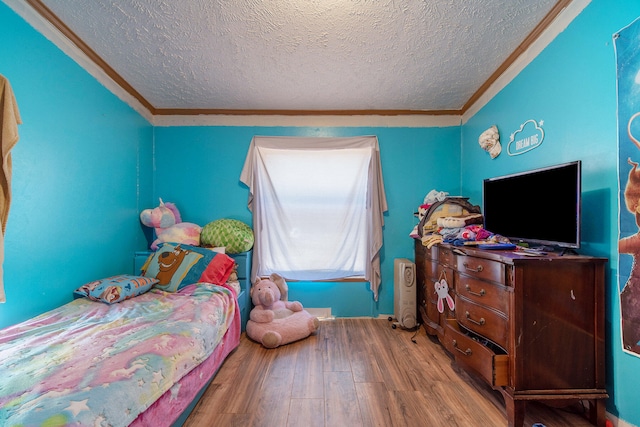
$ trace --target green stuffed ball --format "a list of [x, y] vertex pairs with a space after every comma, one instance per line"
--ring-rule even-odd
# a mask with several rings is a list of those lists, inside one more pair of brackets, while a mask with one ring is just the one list
[[200, 246], [225, 247], [225, 253], [235, 254], [248, 251], [253, 247], [254, 241], [254, 237], [252, 229], [246, 224], [238, 220], [230, 219], [221, 219], [209, 223], [202, 228], [200, 239]]

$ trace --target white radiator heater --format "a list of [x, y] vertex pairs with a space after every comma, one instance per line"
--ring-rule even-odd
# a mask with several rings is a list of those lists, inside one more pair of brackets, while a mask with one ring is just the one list
[[415, 264], [411, 261], [405, 258], [398, 258], [394, 260], [394, 316], [396, 320], [396, 324], [404, 328], [410, 329], [417, 326], [416, 284], [415, 271]]

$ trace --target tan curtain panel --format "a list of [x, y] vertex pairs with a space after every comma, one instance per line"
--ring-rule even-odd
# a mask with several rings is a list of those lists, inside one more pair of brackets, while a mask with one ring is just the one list
[[22, 123], [15, 98], [9, 82], [4, 76], [0, 75], [0, 143], [2, 154], [2, 175], [0, 179], [0, 218], [1, 222], [0, 235], [0, 303], [6, 302], [6, 298], [4, 290], [3, 272], [4, 252], [4, 240], [11, 198], [11, 181], [12, 167], [10, 150], [15, 146], [19, 139], [18, 130], [18, 125]]

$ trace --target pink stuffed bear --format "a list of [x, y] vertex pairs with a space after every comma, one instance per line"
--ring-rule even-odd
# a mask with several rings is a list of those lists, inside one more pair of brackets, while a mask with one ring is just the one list
[[165, 203], [160, 198], [160, 205], [153, 209], [146, 209], [141, 212], [140, 217], [142, 224], [155, 229], [156, 239], [149, 247], [154, 251], [158, 249], [159, 244], [166, 242], [179, 243], [195, 246], [199, 246], [202, 227], [192, 223], [182, 222], [180, 214], [175, 204], [169, 202]]
[[246, 327], [247, 336], [253, 340], [259, 342], [266, 348], [272, 348], [305, 338], [317, 331], [320, 321], [305, 310], [300, 302], [287, 300], [288, 289], [285, 280], [279, 275], [274, 273], [267, 279], [260, 279], [250, 288], [250, 294], [254, 307], [251, 311]]

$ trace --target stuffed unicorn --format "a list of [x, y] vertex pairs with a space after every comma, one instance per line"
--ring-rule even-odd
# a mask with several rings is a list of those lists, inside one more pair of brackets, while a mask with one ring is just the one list
[[167, 242], [187, 244], [194, 246], [199, 246], [200, 242], [200, 235], [202, 227], [193, 223], [182, 222], [180, 214], [175, 204], [169, 202], [165, 203], [160, 198], [160, 205], [153, 209], [146, 209], [141, 212], [140, 219], [143, 225], [154, 228], [156, 236], [156, 240], [151, 244], [150, 248], [155, 251], [161, 243]]

